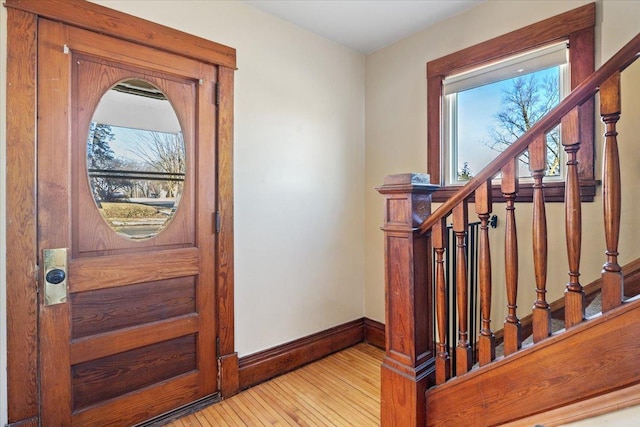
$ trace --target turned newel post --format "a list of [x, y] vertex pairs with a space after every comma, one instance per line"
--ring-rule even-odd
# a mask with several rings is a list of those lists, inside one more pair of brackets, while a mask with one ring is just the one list
[[431, 195], [438, 187], [430, 184], [429, 175], [417, 174], [402, 174], [385, 177], [384, 185], [377, 190], [385, 197], [384, 206], [385, 271], [385, 292], [386, 354], [382, 365], [381, 404], [381, 426], [425, 426], [426, 416], [425, 392], [435, 368], [433, 295], [431, 283], [432, 261], [430, 233], [420, 234], [417, 228], [431, 212]]

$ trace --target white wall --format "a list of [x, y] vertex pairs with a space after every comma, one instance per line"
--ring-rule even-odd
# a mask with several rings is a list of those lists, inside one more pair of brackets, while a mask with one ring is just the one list
[[236, 48], [238, 57], [235, 85], [235, 285], [236, 347], [241, 357], [363, 316], [364, 250], [364, 198], [362, 193], [364, 170], [364, 56], [236, 1], [100, 1], [104, 5]]
[[[485, 2], [446, 21], [442, 22], [367, 56], [366, 60], [365, 93], [366, 126], [365, 165], [366, 230], [365, 235], [365, 316], [384, 322], [383, 234], [379, 229], [382, 221], [382, 198], [373, 188], [382, 184], [385, 175], [406, 172], [427, 172], [427, 157], [426, 62], [588, 3], [588, 1], [495, 1]], [[596, 52], [596, 68], [637, 34], [640, 17], [640, 2], [606, 0], [597, 3]], [[562, 205], [556, 204], [548, 207], [550, 247], [549, 277], [564, 277], [560, 282], [549, 280], [549, 302], [560, 298], [566, 281], [566, 255]], [[523, 317], [529, 312], [535, 296], [531, 267], [531, 245], [527, 228], [531, 222], [530, 203], [517, 206], [520, 243], [520, 289], [518, 303]], [[623, 200], [623, 219], [621, 249], [621, 260], [626, 263], [640, 255], [634, 243], [640, 237], [637, 216], [634, 212], [637, 197], [629, 192]], [[604, 247], [601, 200], [583, 207], [583, 247]], [[598, 275], [604, 261], [603, 250], [598, 252], [584, 250], [581, 265], [582, 283], [587, 284]], [[504, 228], [491, 231], [494, 285], [504, 286], [502, 279], [504, 268], [497, 260], [503, 249]], [[623, 172], [623, 181], [627, 183], [637, 182], [640, 177], [636, 167], [631, 163]], [[620, 126], [627, 126], [623, 135], [638, 135], [638, 126], [624, 121], [624, 114]], [[500, 329], [504, 316], [493, 307], [493, 329]], [[628, 148], [623, 159], [640, 159], [636, 149]], [[504, 205], [496, 204], [493, 211], [499, 215], [499, 223], [504, 221]], [[596, 130], [596, 141], [600, 141], [601, 130]], [[600, 174], [598, 163], [599, 153], [596, 162], [596, 175]], [[494, 293], [501, 291], [499, 286]]]

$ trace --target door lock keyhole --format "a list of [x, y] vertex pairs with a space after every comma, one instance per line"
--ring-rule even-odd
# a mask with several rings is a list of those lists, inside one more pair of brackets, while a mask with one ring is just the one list
[[61, 269], [53, 269], [47, 273], [45, 278], [47, 282], [56, 285], [61, 283], [65, 280], [66, 276], [65, 272]]

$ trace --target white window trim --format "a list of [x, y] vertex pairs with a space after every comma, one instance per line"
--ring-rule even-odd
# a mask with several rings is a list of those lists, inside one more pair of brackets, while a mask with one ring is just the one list
[[[555, 66], [560, 66], [559, 90], [560, 94], [560, 101], [570, 93], [570, 74], [569, 70], [568, 41], [564, 41], [536, 49], [454, 75], [448, 76], [443, 80], [442, 115], [441, 133], [443, 153], [441, 167], [445, 181], [445, 185], [458, 186], [465, 185], [468, 181], [458, 179], [457, 97], [457, 93], [463, 91], [505, 80], [524, 74], [532, 73]], [[565, 181], [564, 168], [560, 167], [558, 176], [545, 176], [545, 181]], [[559, 156], [561, 165], [565, 163], [565, 153], [560, 144]], [[521, 176], [520, 181], [525, 182], [534, 182], [530, 176]], [[497, 176], [493, 181], [498, 184], [501, 178]]]

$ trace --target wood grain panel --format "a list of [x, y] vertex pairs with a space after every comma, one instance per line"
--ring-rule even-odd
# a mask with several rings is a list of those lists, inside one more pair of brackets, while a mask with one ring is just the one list
[[[220, 355], [228, 355], [236, 360], [234, 369], [230, 368], [221, 373], [221, 387], [225, 396], [235, 394], [238, 389], [236, 385], [238, 374], [237, 353], [235, 353], [234, 306], [234, 247], [233, 174], [233, 151], [234, 123], [233, 119], [234, 101], [234, 74], [232, 69], [220, 66], [219, 70], [220, 104], [218, 108], [219, 119], [218, 134], [218, 190], [217, 209], [220, 214], [220, 229], [217, 235], [216, 250], [217, 267], [216, 272], [216, 280], [218, 300], [217, 311], [220, 342]], [[227, 383], [227, 377], [233, 379]], [[225, 360], [229, 361], [228, 356]]]
[[72, 339], [111, 331], [122, 328], [166, 319], [195, 312], [196, 306], [195, 282], [196, 277], [187, 277], [120, 287], [103, 289], [89, 292], [75, 293], [71, 295]]
[[217, 195], [217, 143], [216, 130], [219, 122], [210, 118], [216, 113], [216, 97], [217, 67], [201, 64], [202, 73], [211, 77], [197, 86], [198, 105], [207, 106], [197, 109], [195, 118], [198, 125], [197, 153], [195, 167], [197, 173], [195, 177], [197, 203], [194, 210], [197, 233], [196, 244], [200, 252], [201, 262], [199, 268], [199, 279], [197, 283], [198, 309], [200, 316], [200, 325], [197, 348], [198, 367], [202, 373], [200, 384], [202, 396], [218, 390], [219, 383], [217, 358], [220, 354], [217, 345], [218, 330], [217, 322], [216, 279], [216, 223], [215, 218]]
[[386, 239], [385, 253], [388, 259], [393, 259], [399, 262], [386, 263], [387, 269], [385, 276], [395, 279], [386, 284], [386, 294], [396, 296], [396, 298], [387, 298], [386, 303], [387, 318], [386, 319], [388, 352], [387, 356], [405, 364], [410, 365], [415, 361], [411, 359], [415, 354], [413, 347], [415, 336], [414, 328], [412, 323], [415, 303], [413, 299], [413, 271], [409, 270], [405, 265], [413, 260], [411, 235], [393, 235], [389, 232]]
[[129, 64], [141, 68], [145, 68], [175, 76], [186, 76], [196, 80], [210, 78], [208, 74], [202, 74], [200, 62], [152, 48], [143, 47], [134, 43], [129, 43], [118, 40], [113, 43], [105, 43], [103, 35], [91, 31], [87, 31], [77, 28], [71, 28], [67, 45], [74, 54], [79, 52], [100, 57], [107, 57], [120, 63]]
[[[52, 142], [68, 142], [70, 133], [70, 107], [66, 93], [66, 86], [71, 79], [68, 55], [56, 48], [67, 38], [66, 28], [47, 21], [38, 21], [38, 63], [48, 65], [38, 67], [38, 118], [37, 122], [38, 142], [37, 162], [38, 184], [38, 243], [40, 249], [71, 248], [70, 203], [60, 202], [70, 200], [70, 151], [66, 145]], [[70, 336], [70, 315], [67, 303], [47, 306], [40, 304], [39, 317], [39, 358], [40, 388], [47, 391], [46, 398], [40, 397], [41, 425], [71, 425], [71, 380], [68, 375], [60, 375], [60, 372], [68, 372], [69, 358], [67, 349]], [[41, 42], [48, 39], [49, 43]]]
[[239, 359], [237, 353], [235, 352], [228, 354], [219, 356], [218, 361], [220, 384], [220, 393], [225, 397], [229, 397], [237, 393], [240, 388], [239, 367]]
[[[96, 289], [102, 289], [146, 282], [165, 280], [185, 276], [192, 276], [199, 273], [199, 251], [195, 248], [180, 249], [143, 253], [120, 255], [96, 258], [85, 258], [73, 260], [69, 264], [69, 292], [73, 293]], [[122, 266], [130, 262], [137, 267], [134, 269], [123, 269]]]
[[7, 15], [7, 57], [6, 115], [12, 119], [6, 122], [6, 162], [7, 166], [6, 185], [6, 228], [7, 252], [6, 257], [7, 351], [8, 417], [10, 423], [30, 419], [38, 415], [37, 381], [37, 283], [36, 268], [37, 263], [36, 218], [36, 162], [34, 120], [36, 113], [36, 22], [35, 16], [16, 10], [9, 9]]
[[72, 366], [73, 406], [74, 410], [82, 409], [95, 403], [125, 394], [196, 369], [196, 335], [186, 336], [152, 345], [89, 362], [79, 364]]
[[190, 314], [176, 318], [103, 334], [79, 339], [71, 342], [70, 359], [72, 364], [77, 364], [137, 348], [155, 343], [198, 332], [199, 320], [198, 314]]
[[197, 399], [199, 394], [199, 388], [196, 384], [198, 372], [181, 375], [177, 377], [128, 394], [116, 400], [111, 400], [99, 405], [76, 411], [74, 415], [74, 426], [88, 427], [107, 426], [121, 426], [138, 425], [140, 418], [135, 411], [139, 411], [139, 407], [143, 408], [142, 419], [150, 419], [158, 414], [165, 413], [188, 404]]

